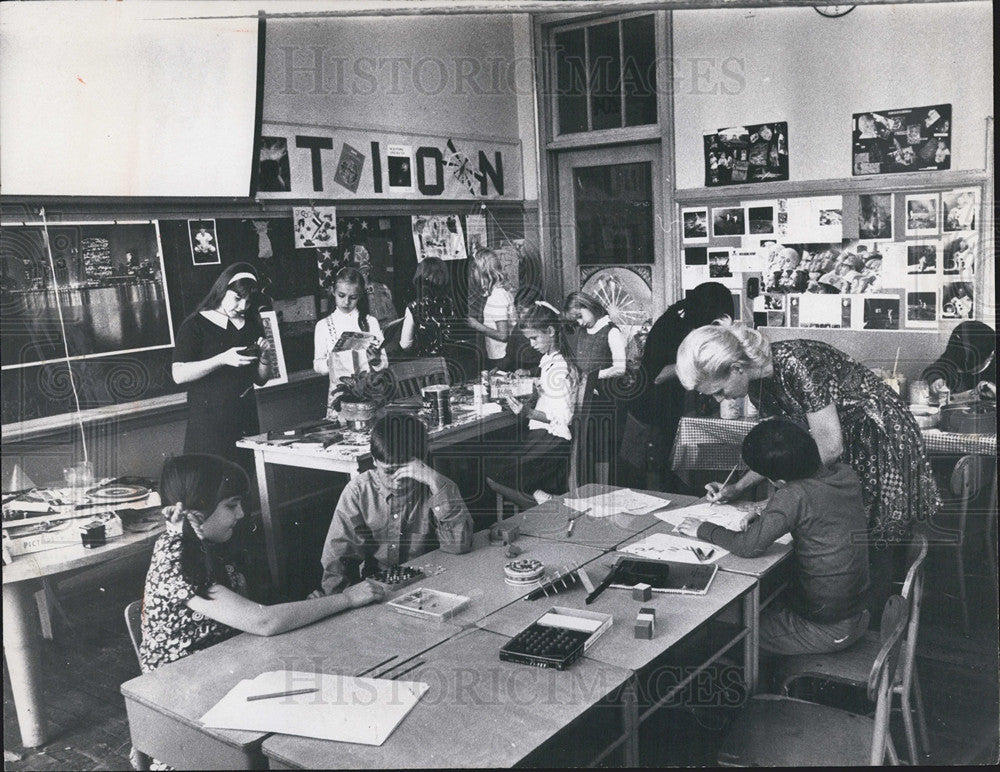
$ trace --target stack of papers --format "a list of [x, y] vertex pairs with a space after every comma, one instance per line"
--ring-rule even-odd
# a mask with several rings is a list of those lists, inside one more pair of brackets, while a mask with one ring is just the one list
[[721, 526], [733, 531], [741, 531], [746, 530], [747, 521], [757, 515], [759, 507], [743, 508], [728, 504], [713, 504], [709, 502], [700, 502], [690, 506], [656, 513], [656, 517], [676, 527], [687, 518], [693, 518]]
[[[641, 558], [694, 564], [713, 563], [730, 553], [726, 550], [709, 542], [663, 533], [655, 533], [632, 544], [620, 548], [619, 551], [631, 554]], [[704, 554], [712, 556], [705, 560], [700, 560], [694, 551], [695, 548], [701, 549]]]
[[[263, 673], [252, 680], [242, 680], [201, 718], [206, 727], [265, 732], [274, 732], [313, 738], [380, 746], [430, 687], [426, 683], [333, 675], [313, 672], [272, 671]], [[317, 688], [314, 692], [249, 701], [247, 697], [292, 691], [305, 688]]]
[[671, 502], [666, 499], [634, 491], [630, 489], [623, 489], [584, 498], [574, 499], [566, 498], [563, 502], [566, 506], [579, 512], [584, 512], [593, 517], [606, 517], [617, 514], [623, 514], [637, 515], [648, 514], [668, 506]]

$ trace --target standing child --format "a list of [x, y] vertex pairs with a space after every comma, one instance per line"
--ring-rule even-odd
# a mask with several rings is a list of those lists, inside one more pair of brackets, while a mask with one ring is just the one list
[[[597, 377], [602, 386], [606, 387], [610, 379], [626, 374], [626, 341], [622, 332], [611, 320], [605, 307], [592, 295], [582, 292], [571, 292], [567, 297], [565, 307], [565, 315], [582, 329], [577, 338], [575, 361], [579, 372], [584, 376], [594, 371], [598, 373]], [[603, 388], [601, 393], [606, 393], [607, 389]]]
[[435, 257], [427, 257], [419, 264], [413, 278], [413, 283], [418, 296], [406, 306], [400, 340], [400, 347], [407, 351], [415, 346], [415, 354], [420, 357], [439, 356], [444, 353], [446, 344], [453, 338], [452, 329], [455, 322], [455, 311], [451, 295], [449, 273], [443, 261]]
[[[329, 391], [327, 411], [327, 418], [333, 419], [338, 416], [332, 404], [333, 394], [342, 377], [368, 371], [384, 369], [388, 363], [382, 344], [383, 338], [378, 320], [370, 314], [364, 279], [360, 272], [354, 268], [344, 267], [337, 273], [333, 290], [335, 309], [331, 314], [316, 324], [314, 340], [314, 369], [317, 373], [329, 375]], [[353, 350], [334, 351], [336, 344], [345, 333], [368, 333], [375, 337], [365, 351]]]
[[[504, 276], [499, 256], [494, 250], [482, 249], [473, 257], [469, 286], [469, 325], [484, 336], [486, 364], [488, 368], [500, 368], [506, 356], [506, 343], [515, 320], [513, 297], [503, 284]], [[478, 318], [477, 311], [482, 302], [482, 319]]]
[[578, 375], [574, 367], [559, 312], [542, 301], [538, 301], [521, 314], [520, 323], [524, 334], [533, 348], [541, 354], [541, 373], [538, 398], [533, 409], [512, 396], [506, 399], [508, 407], [516, 414], [523, 415], [528, 419], [526, 443], [515, 456], [489, 465], [488, 476], [509, 486], [527, 491], [542, 488], [565, 490], [571, 444], [570, 424], [575, 410]]
[[[682, 521], [680, 532], [718, 545], [742, 557], [758, 557], [781, 535], [792, 533], [793, 561], [792, 592], [789, 605], [762, 611], [759, 625], [760, 649], [779, 655], [834, 652], [849, 647], [865, 633], [870, 620], [865, 605], [869, 582], [867, 546], [867, 519], [859, 476], [847, 465], [839, 462], [823, 466], [817, 445], [808, 432], [787, 419], [773, 419], [758, 424], [747, 434], [742, 446], [742, 458], [753, 471], [769, 479], [778, 488], [758, 517], [750, 522], [744, 532], [734, 532], [720, 526], [690, 517]], [[709, 497], [716, 495], [719, 483], [708, 483]]]

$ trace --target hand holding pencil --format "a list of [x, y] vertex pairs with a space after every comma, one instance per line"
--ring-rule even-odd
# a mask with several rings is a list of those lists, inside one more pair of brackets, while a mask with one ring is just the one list
[[722, 503], [736, 497], [739, 493], [735, 485], [729, 484], [739, 465], [738, 462], [732, 469], [727, 477], [721, 484], [717, 482], [709, 482], [705, 487], [707, 500], [713, 504], [718, 503]]

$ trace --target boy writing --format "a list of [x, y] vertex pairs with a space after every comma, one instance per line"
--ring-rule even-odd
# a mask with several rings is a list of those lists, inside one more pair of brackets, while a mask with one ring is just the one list
[[793, 567], [791, 602], [786, 608], [767, 608], [760, 617], [760, 648], [775, 654], [823, 653], [846, 649], [865, 633], [870, 618], [864, 604], [869, 582], [866, 538], [867, 526], [860, 479], [848, 465], [837, 462], [823, 467], [816, 443], [808, 432], [788, 420], [767, 420], [754, 427], [743, 440], [742, 455], [750, 469], [770, 479], [777, 489], [758, 518], [752, 519], [741, 533], [690, 517], [682, 522], [680, 532], [718, 545], [742, 557], [758, 557], [779, 537], [790, 532], [793, 537]]
[[426, 465], [428, 442], [427, 428], [415, 415], [391, 412], [376, 421], [371, 432], [371, 451], [376, 467], [352, 479], [342, 493], [329, 528], [321, 560], [323, 568], [321, 588], [312, 595], [332, 594], [383, 568], [393, 567], [440, 547], [450, 553], [465, 553], [471, 548], [473, 521], [456, 485]]

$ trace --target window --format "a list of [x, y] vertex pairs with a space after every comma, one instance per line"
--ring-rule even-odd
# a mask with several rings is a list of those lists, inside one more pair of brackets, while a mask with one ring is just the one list
[[647, 162], [580, 167], [573, 170], [577, 259], [580, 265], [613, 263], [618, 264], [648, 264], [654, 262], [654, 244], [652, 174], [651, 165]]
[[646, 15], [593, 24], [555, 32], [552, 37], [556, 98], [556, 134], [561, 135], [653, 124], [657, 123], [656, 73], [654, 16]]

